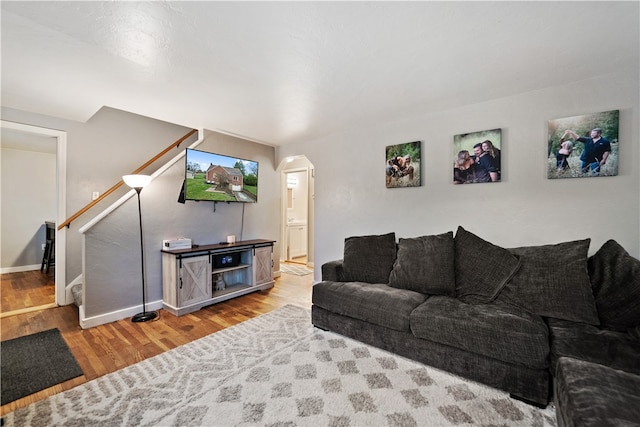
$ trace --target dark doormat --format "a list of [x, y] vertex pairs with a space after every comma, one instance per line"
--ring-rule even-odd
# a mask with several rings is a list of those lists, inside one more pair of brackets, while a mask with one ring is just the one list
[[1, 401], [2, 405], [71, 379], [84, 374], [61, 335], [60, 331], [56, 328], [22, 337], [0, 342], [1, 388]]

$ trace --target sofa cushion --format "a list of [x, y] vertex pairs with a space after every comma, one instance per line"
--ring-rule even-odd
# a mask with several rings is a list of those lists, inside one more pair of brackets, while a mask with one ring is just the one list
[[459, 226], [457, 230], [454, 241], [455, 251], [455, 275], [456, 297], [467, 303], [488, 303], [494, 300], [509, 280], [518, 269], [520, 264], [518, 258], [505, 249], [488, 242]]
[[543, 369], [548, 367], [548, 329], [542, 318], [511, 306], [500, 307], [495, 304], [467, 304], [457, 299], [444, 296], [432, 296], [411, 313], [411, 331], [417, 337], [507, 362], [532, 368]]
[[548, 319], [549, 331], [551, 343], [551, 364], [553, 370], [559, 358], [564, 357], [571, 357], [605, 365], [630, 372], [640, 374], [640, 340], [627, 333], [608, 330], [581, 323], [557, 319]]
[[574, 426], [591, 427], [614, 426], [637, 426], [640, 419], [640, 376], [617, 370], [601, 365], [565, 357], [559, 360], [554, 383], [556, 411], [559, 426]]
[[411, 238], [399, 238], [397, 257], [389, 278], [389, 283], [392, 287], [411, 290], [425, 294], [444, 295], [454, 296], [455, 290], [454, 247], [453, 231], [444, 234]]
[[339, 282], [325, 281], [312, 286], [312, 300], [313, 304], [332, 312], [388, 328], [401, 331], [409, 331], [409, 314], [427, 298], [425, 295], [408, 290], [393, 288], [385, 284], [368, 284], [360, 282]]
[[640, 260], [631, 257], [623, 247], [613, 240], [608, 240], [588, 261], [588, 270], [600, 320], [602, 326], [615, 330], [624, 331], [640, 325]]
[[595, 325], [599, 324], [598, 316], [587, 270], [587, 255], [590, 239], [568, 242], [557, 244], [515, 248], [509, 250], [521, 259], [521, 267], [499, 295], [498, 300], [513, 304], [542, 316], [582, 322]]
[[342, 279], [347, 282], [388, 283], [389, 276], [396, 258], [396, 247], [395, 234], [394, 232], [383, 235], [357, 236], [345, 238]]

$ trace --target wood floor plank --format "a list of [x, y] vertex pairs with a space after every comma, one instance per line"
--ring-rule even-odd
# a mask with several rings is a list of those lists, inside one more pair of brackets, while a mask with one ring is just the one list
[[55, 274], [53, 269], [47, 274], [43, 273], [38, 270], [6, 274], [0, 275], [0, 313], [4, 313], [20, 309], [55, 303]]
[[[0, 416], [81, 384], [223, 329], [289, 304], [305, 307], [311, 307], [312, 275], [298, 276], [283, 274], [272, 289], [256, 292], [206, 307], [193, 313], [178, 317], [164, 310], [159, 310], [159, 319], [143, 323], [134, 323], [126, 319], [84, 330], [78, 325], [78, 309], [73, 305], [26, 313], [4, 318], [0, 324], [0, 337], [2, 341], [54, 328], [59, 329], [83, 371], [84, 375], [0, 407]], [[28, 284], [29, 280], [43, 280], [36, 274], [22, 274], [15, 278], [6, 278], [11, 275], [2, 275], [2, 291], [7, 284], [20, 290], [31, 289], [39, 293], [41, 285]], [[19, 310], [18, 297], [7, 296], [7, 307]], [[5, 307], [5, 299], [2, 295], [2, 312]], [[24, 291], [23, 299], [29, 292]]]

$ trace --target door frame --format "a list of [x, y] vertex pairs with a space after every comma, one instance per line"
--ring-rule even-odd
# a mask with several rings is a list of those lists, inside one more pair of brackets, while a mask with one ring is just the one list
[[[0, 127], [10, 129], [40, 136], [51, 137], [56, 139], [56, 190], [57, 196], [56, 217], [56, 224], [63, 222], [66, 218], [66, 165], [67, 133], [63, 131], [8, 121], [0, 120]], [[55, 301], [56, 305], [65, 305], [72, 302], [67, 302], [66, 283], [66, 231], [56, 229], [55, 262], [56, 263], [55, 274]]]
[[309, 211], [310, 184], [309, 180], [310, 176], [309, 172], [310, 168], [305, 166], [305, 167], [286, 169], [281, 172], [281, 194], [282, 206], [281, 210], [282, 214], [281, 223], [282, 223], [281, 238], [282, 244], [280, 248], [280, 259], [285, 262], [288, 261], [288, 235], [287, 200], [287, 175], [291, 173], [297, 173], [304, 172], [307, 176], [307, 185], [305, 190], [307, 194], [306, 220], [307, 226], [307, 255], [309, 252], [309, 248], [310, 240], [308, 235], [309, 233], [309, 220], [310, 216]]

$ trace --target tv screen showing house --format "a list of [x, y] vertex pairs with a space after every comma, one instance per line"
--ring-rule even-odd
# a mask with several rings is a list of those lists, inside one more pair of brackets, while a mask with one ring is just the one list
[[200, 201], [243, 202], [253, 203], [257, 202], [258, 188], [258, 162], [187, 148], [186, 153], [185, 182], [185, 199]]

